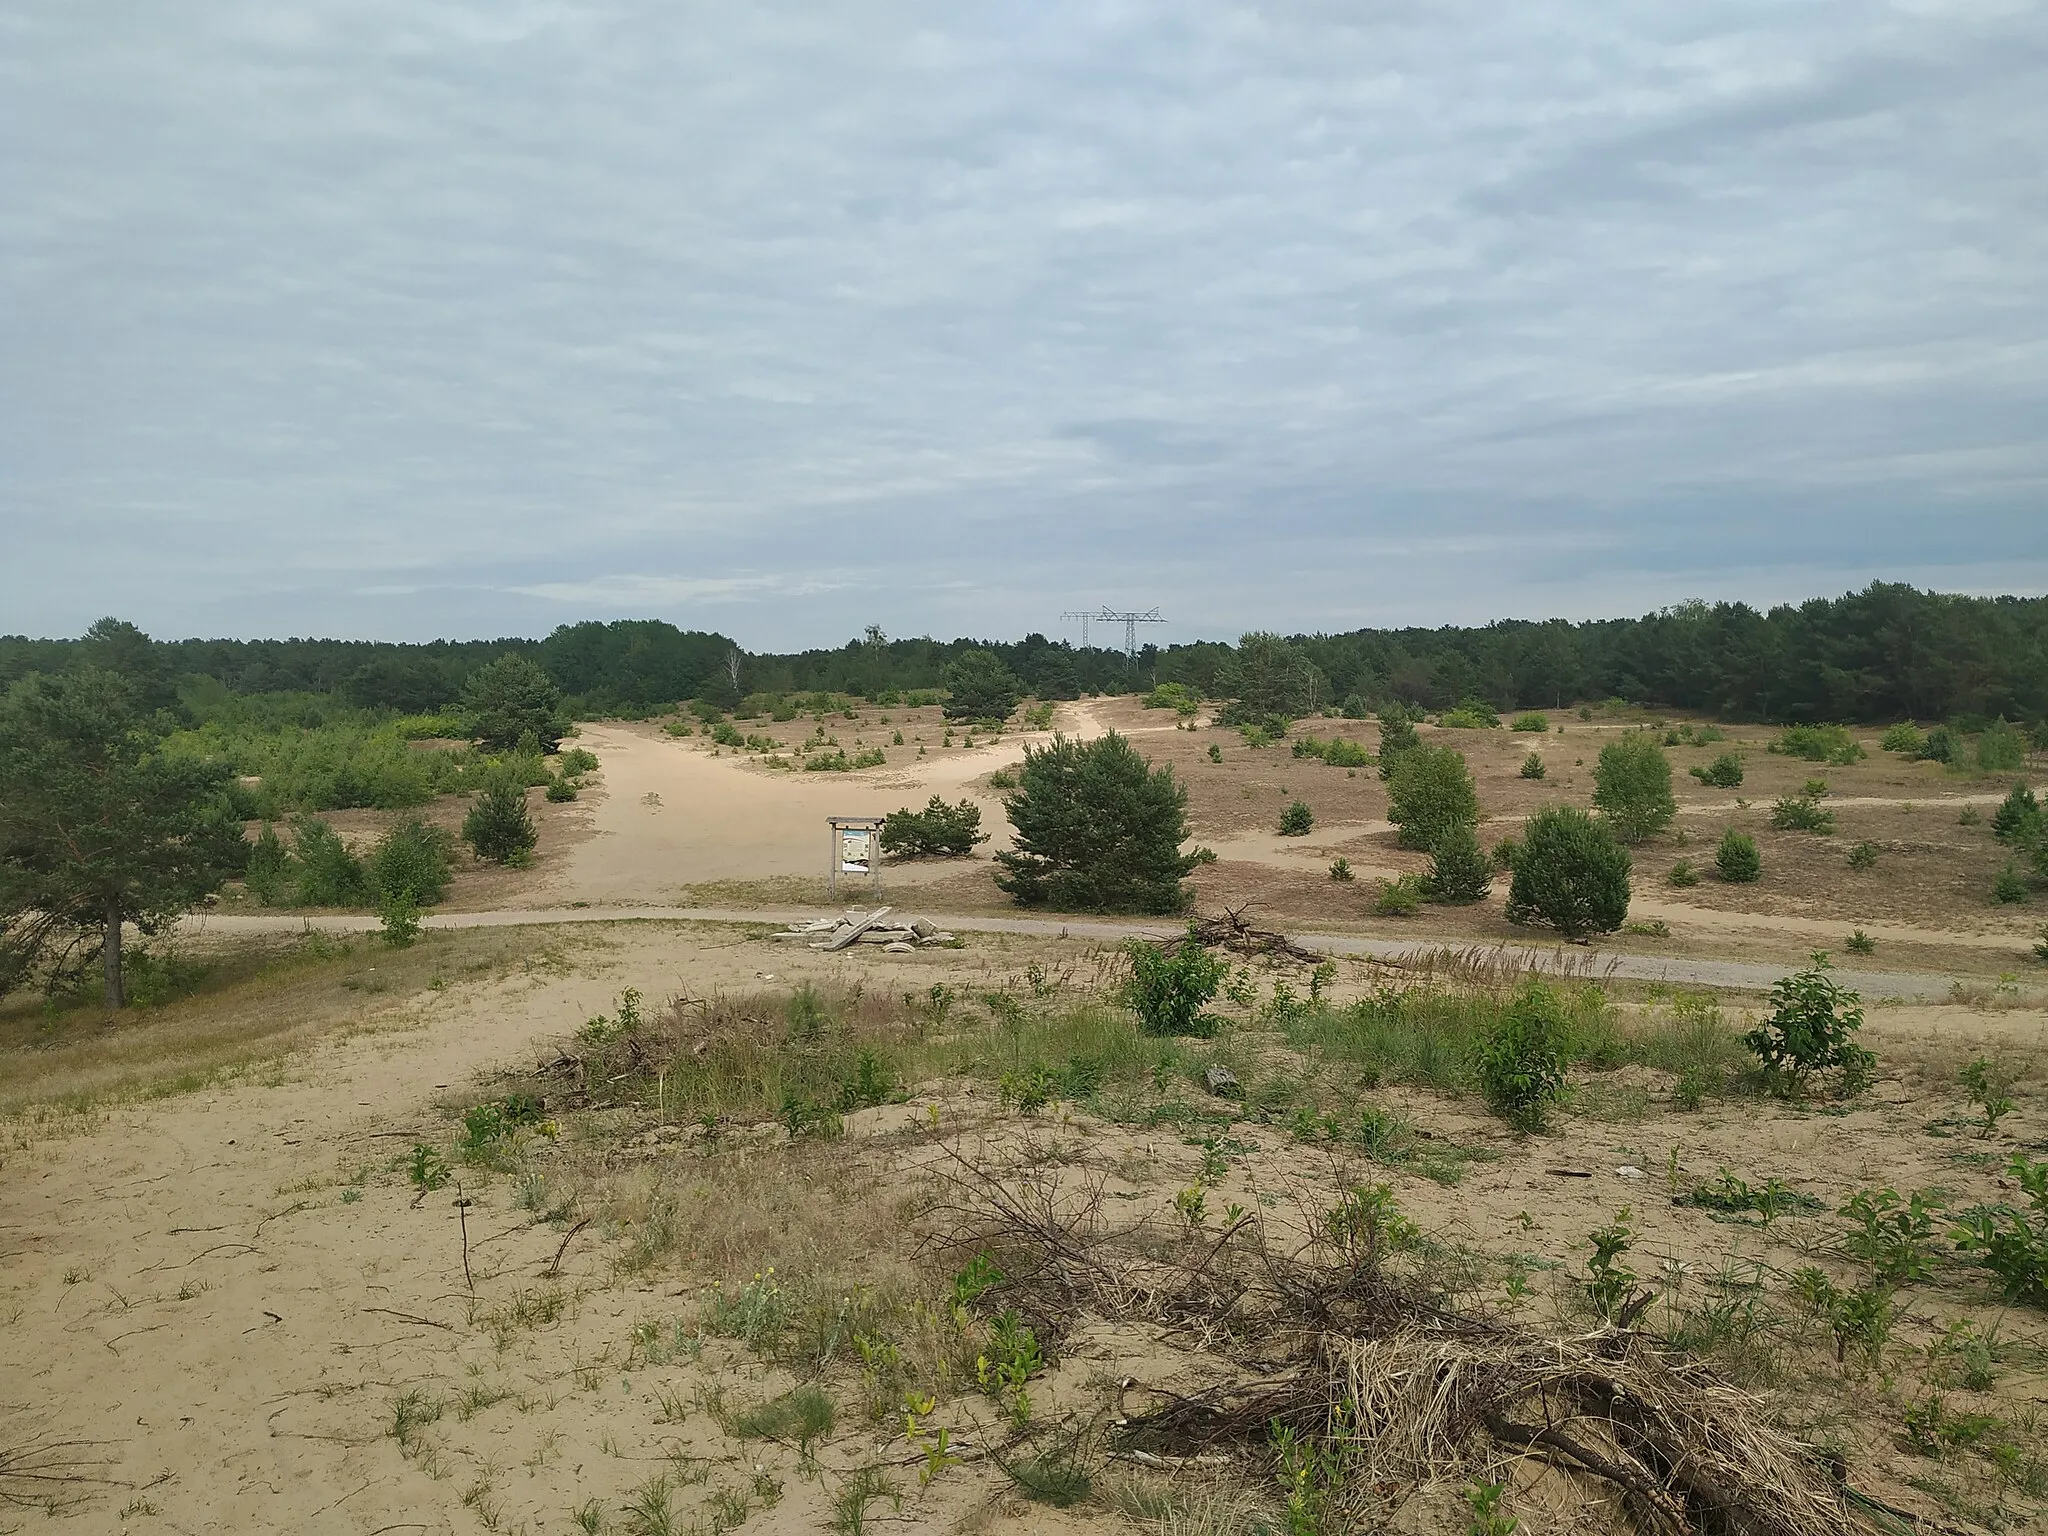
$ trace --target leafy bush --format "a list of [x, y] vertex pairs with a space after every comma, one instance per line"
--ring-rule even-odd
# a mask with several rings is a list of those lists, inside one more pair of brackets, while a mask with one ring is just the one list
[[1463, 755], [1450, 748], [1417, 747], [1397, 753], [1389, 783], [1389, 819], [1399, 828], [1398, 843], [1400, 847], [1426, 850], [1434, 847], [1450, 832], [1460, 826], [1475, 827], [1480, 816], [1475, 786]]
[[1544, 762], [1540, 755], [1533, 751], [1525, 756], [1519, 770], [1519, 776], [1526, 780], [1541, 780], [1545, 778], [1546, 770]]
[[1904, 754], [1909, 757], [1919, 756], [1926, 740], [1912, 722], [1902, 722], [1888, 727], [1881, 738], [1880, 746], [1884, 751]]
[[1761, 877], [1761, 859], [1756, 843], [1751, 837], [1731, 827], [1726, 830], [1717, 848], [1715, 862], [1720, 878], [1727, 883], [1753, 883]]
[[1544, 924], [1571, 940], [1617, 929], [1625, 922], [1630, 894], [1631, 859], [1608, 827], [1575, 807], [1551, 807], [1537, 813], [1527, 824], [1523, 843], [1516, 857], [1506, 907], [1508, 921], [1519, 924]]
[[2014, 861], [2008, 860], [1996, 876], [1992, 888], [1992, 899], [1996, 904], [2007, 905], [2024, 902], [2028, 896], [2028, 885]]
[[291, 898], [295, 884], [291, 856], [271, 824], [265, 821], [248, 855], [244, 875], [246, 889], [257, 901], [267, 906], [283, 905]]
[[2001, 716], [1977, 738], [1975, 752], [1978, 768], [1988, 772], [2016, 771], [2024, 767], [2028, 748], [2027, 738]]
[[1686, 859], [1681, 859], [1674, 862], [1666, 877], [1667, 883], [1675, 887], [1691, 887], [1699, 884], [1699, 875], [1690, 861]]
[[476, 670], [463, 685], [460, 711], [470, 735], [492, 751], [512, 752], [525, 736], [533, 736], [543, 751], [553, 751], [570, 728], [560, 689], [540, 666], [518, 653], [506, 653]]
[[1546, 733], [1549, 729], [1549, 720], [1546, 714], [1539, 712], [1524, 712], [1513, 716], [1510, 726], [1511, 731], [1519, 733]]
[[594, 771], [599, 767], [599, 760], [594, 754], [583, 748], [569, 748], [560, 754], [557, 765], [558, 773], [576, 777]]
[[1278, 828], [1281, 836], [1305, 836], [1314, 826], [1313, 810], [1304, 802], [1298, 799], [1291, 802], [1281, 815]]
[[1866, 754], [1844, 726], [1836, 725], [1796, 725], [1785, 728], [1769, 748], [1772, 753], [1839, 766], [1847, 766], [1861, 760]]
[[1142, 700], [1142, 706], [1147, 709], [1171, 709], [1181, 714], [1191, 715], [1199, 711], [1200, 694], [1190, 685], [1178, 682], [1167, 682], [1156, 685]]
[[2013, 788], [1992, 817], [1991, 826], [1997, 840], [2010, 844], [2024, 844], [2039, 834], [2042, 826], [2042, 811], [2034, 793], [2027, 785], [2021, 784]]
[[1670, 762], [1662, 747], [1645, 732], [1632, 732], [1602, 748], [1594, 773], [1596, 788], [1592, 801], [1611, 823], [1617, 836], [1625, 843], [1639, 843], [1667, 828], [1676, 813]]
[[948, 695], [943, 711], [948, 720], [1007, 720], [1025, 693], [1023, 684], [992, 651], [980, 648], [972, 648], [960, 653], [946, 668], [945, 679]]
[[1832, 833], [1835, 825], [1834, 813], [1821, 805], [1817, 797], [1809, 793], [1782, 797], [1774, 802], [1770, 817], [1772, 827], [1779, 830], [1796, 830], [1823, 834]]
[[1419, 911], [1425, 895], [1421, 879], [1413, 875], [1405, 875], [1390, 881], [1382, 880], [1375, 901], [1374, 912], [1382, 916], [1409, 916]]
[[1432, 855], [1430, 870], [1424, 881], [1424, 888], [1430, 900], [1446, 904], [1467, 905], [1483, 900], [1491, 889], [1492, 864], [1471, 828], [1460, 826], [1445, 834]]
[[1959, 748], [1958, 733], [1946, 724], [1930, 728], [1916, 755], [1917, 760], [1938, 762], [1947, 764], [1955, 761]]
[[1122, 735], [1112, 732], [1083, 744], [1058, 736], [1046, 747], [1027, 746], [1018, 789], [1004, 804], [1015, 833], [1015, 849], [996, 853], [997, 884], [1022, 905], [1052, 904], [1080, 910], [1164, 913], [1182, 910], [1188, 897], [1181, 880], [1200, 860], [1179, 850], [1187, 836], [1186, 791], [1168, 767], [1153, 769]]
[[1861, 871], [1873, 868], [1878, 860], [1880, 852], [1877, 844], [1868, 840], [1861, 840], [1853, 846], [1848, 855], [1847, 862], [1850, 868]]
[[567, 803], [576, 801], [580, 792], [579, 784], [573, 779], [565, 777], [550, 778], [545, 788], [545, 798], [550, 803]]
[[1832, 968], [1826, 953], [1815, 952], [1809, 968], [1781, 979], [1770, 991], [1770, 1016], [1743, 1036], [1743, 1043], [1759, 1060], [1772, 1087], [1795, 1096], [1803, 1093], [1810, 1076], [1821, 1071], [1840, 1071], [1847, 1091], [1855, 1091], [1866, 1081], [1876, 1057], [1853, 1041], [1863, 1022], [1858, 994], [1839, 986], [1830, 975]]
[[2003, 1203], [1993, 1206], [1977, 1206], [1963, 1213], [1951, 1236], [1960, 1251], [1973, 1254], [2001, 1280], [2007, 1300], [2039, 1306], [2048, 1305], [2048, 1161], [2036, 1162], [2016, 1151], [2006, 1171], [2028, 1198], [2025, 1210]]
[[298, 871], [297, 901], [301, 906], [352, 907], [367, 905], [371, 895], [370, 879], [362, 861], [328, 822], [303, 816], [294, 823], [295, 859]]
[[1314, 758], [1332, 766], [1352, 768], [1370, 766], [1374, 760], [1361, 744], [1340, 738], [1323, 740], [1311, 735], [1303, 735], [1294, 741], [1292, 751], [1295, 758]]
[[538, 833], [526, 804], [523, 788], [508, 778], [500, 778], [478, 793], [463, 821], [461, 836], [480, 859], [503, 864], [523, 862], [537, 843]]
[[1538, 980], [1523, 983], [1499, 1022], [1480, 1045], [1475, 1065], [1481, 1091], [1490, 1108], [1521, 1131], [1540, 1131], [1566, 1083], [1564, 1042], [1571, 1028], [1555, 991]]
[[1731, 788], [1740, 786], [1744, 779], [1744, 766], [1740, 757], [1731, 750], [1720, 754], [1707, 765], [1693, 765], [1688, 772], [1705, 786]]
[[1489, 708], [1483, 713], [1464, 704], [1441, 713], [1438, 723], [1444, 729], [1484, 729], [1497, 728], [1499, 724], [1498, 715]]
[[1192, 931], [1172, 954], [1162, 945], [1140, 940], [1129, 941], [1125, 947], [1133, 972], [1124, 989], [1124, 1000], [1138, 1016], [1141, 1032], [1155, 1036], [1208, 1036], [1214, 1033], [1215, 1020], [1201, 1011], [1214, 996], [1228, 970], [1227, 962], [1211, 953], [1195, 940]]
[[988, 835], [980, 832], [981, 810], [972, 801], [964, 799], [956, 805], [950, 805], [934, 794], [923, 811], [900, 810], [885, 817], [878, 839], [883, 852], [905, 858], [970, 856], [975, 846], [987, 840]]
[[450, 840], [446, 832], [412, 817], [392, 827], [373, 851], [367, 867], [372, 889], [381, 904], [404, 903], [416, 909], [433, 906], [442, 900], [451, 877]]

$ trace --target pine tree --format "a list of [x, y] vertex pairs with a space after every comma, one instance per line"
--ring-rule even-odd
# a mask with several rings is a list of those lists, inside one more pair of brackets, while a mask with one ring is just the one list
[[98, 961], [106, 1007], [126, 1004], [122, 954], [124, 924], [155, 934], [241, 869], [248, 849], [227, 798], [233, 774], [225, 763], [163, 753], [156, 723], [138, 709], [135, 688], [125, 677], [87, 665], [54, 677], [34, 673], [17, 682], [0, 702], [0, 994], [40, 974], [53, 985], [77, 980]]
[[1483, 900], [1490, 891], [1493, 871], [1492, 860], [1482, 848], [1472, 827], [1459, 826], [1444, 835], [1434, 851], [1425, 886], [1430, 899], [1445, 904], [1467, 905]]
[[1552, 807], [1539, 812], [1527, 823], [1525, 838], [1515, 858], [1506, 914], [1511, 922], [1546, 924], [1571, 940], [1618, 929], [1626, 918], [1630, 896], [1631, 859], [1609, 828], [1575, 807]]
[[1181, 881], [1201, 857], [1179, 852], [1187, 836], [1186, 791], [1169, 768], [1153, 769], [1122, 735], [1112, 732], [1083, 744], [1058, 736], [1046, 748], [1027, 747], [1019, 788], [1004, 804], [1015, 833], [1015, 850], [996, 853], [997, 884], [1022, 905], [1050, 905], [1074, 910], [1163, 914], [1183, 910], [1189, 897]]
[[471, 736], [492, 752], [516, 751], [523, 737], [531, 734], [542, 751], [554, 752], [569, 729], [560, 689], [540, 666], [516, 653], [507, 653], [473, 672], [462, 689], [460, 713]]
[[1667, 828], [1676, 814], [1670, 762], [1662, 747], [1645, 732], [1632, 732], [1602, 748], [1594, 773], [1596, 787], [1592, 803], [1604, 813], [1620, 840], [1630, 844], [1639, 843]]
[[501, 777], [479, 794], [463, 820], [462, 839], [470, 844], [477, 857], [496, 863], [521, 863], [537, 844], [537, 831], [526, 805], [523, 787], [510, 778]]

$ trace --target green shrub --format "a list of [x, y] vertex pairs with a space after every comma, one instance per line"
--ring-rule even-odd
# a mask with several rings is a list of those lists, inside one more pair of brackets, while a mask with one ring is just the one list
[[1977, 739], [1975, 751], [1978, 768], [1988, 772], [2017, 771], [2024, 767], [2028, 748], [2026, 737], [2001, 716]]
[[527, 807], [523, 788], [509, 779], [502, 778], [484, 788], [474, 800], [463, 822], [461, 836], [479, 859], [502, 864], [524, 862], [538, 842], [537, 830]]
[[1785, 728], [1769, 748], [1772, 753], [1839, 766], [1847, 766], [1861, 760], [1866, 753], [1845, 728], [1839, 725], [1796, 725]]
[[1845, 942], [1845, 946], [1852, 954], [1867, 955], [1875, 953], [1877, 946], [1877, 941], [1863, 930], [1859, 928], [1852, 932]]
[[1608, 827], [1575, 807], [1551, 807], [1537, 813], [1526, 825], [1524, 840], [1516, 857], [1505, 910], [1510, 923], [1548, 925], [1568, 939], [1577, 939], [1618, 929], [1626, 919], [1630, 890], [1631, 859]]
[[2042, 811], [2034, 793], [2027, 785], [2021, 784], [2013, 788], [1993, 816], [1991, 826], [1997, 840], [2010, 844], [2025, 844], [2040, 833], [2042, 826]]
[[1976, 826], [1981, 824], [1983, 818], [1973, 805], [1964, 805], [1960, 811], [1957, 818], [1958, 825], [1965, 826]]
[[1699, 884], [1699, 875], [1690, 861], [1685, 859], [1681, 859], [1674, 862], [1666, 877], [1667, 883], [1675, 887], [1691, 887]]
[[1693, 765], [1688, 772], [1705, 786], [1731, 788], [1740, 786], [1744, 779], [1744, 766], [1740, 757], [1731, 750], [1720, 754], [1707, 765]]
[[1963, 1213], [1952, 1236], [1959, 1250], [1974, 1255], [2000, 1279], [2007, 1300], [2039, 1306], [2048, 1305], [2048, 1161], [2034, 1162], [2023, 1153], [2015, 1152], [2006, 1172], [2028, 1198], [2024, 1211], [2007, 1204], [1975, 1207]]
[[1379, 712], [1379, 775], [1384, 780], [1390, 781], [1399, 757], [1420, 747], [1420, 739], [1415, 727], [1416, 715], [1411, 715], [1397, 700], [1384, 705]]
[[599, 760], [594, 754], [585, 749], [579, 747], [568, 749], [560, 754], [557, 764], [557, 772], [574, 777], [595, 771], [599, 766]]
[[1355, 878], [1348, 860], [1341, 856], [1332, 861], [1329, 871], [1329, 875], [1332, 880], [1341, 883], [1349, 883]]
[[945, 679], [948, 695], [943, 713], [948, 720], [999, 721], [1007, 720], [1025, 693], [1023, 684], [992, 651], [981, 648], [972, 648], [960, 653], [946, 668]]
[[1863, 1022], [1859, 996], [1833, 981], [1828, 955], [1816, 951], [1809, 968], [1781, 979], [1770, 991], [1771, 1015], [1743, 1036], [1743, 1043], [1760, 1061], [1767, 1080], [1782, 1093], [1802, 1094], [1811, 1075], [1824, 1071], [1840, 1071], [1846, 1088], [1854, 1092], [1867, 1079], [1876, 1057], [1853, 1041]]
[[1304, 802], [1298, 799], [1291, 802], [1281, 815], [1278, 827], [1281, 836], [1305, 836], [1314, 826], [1313, 810]]
[[1491, 889], [1492, 865], [1471, 828], [1460, 826], [1445, 834], [1432, 855], [1430, 869], [1424, 881], [1424, 888], [1430, 900], [1446, 904], [1467, 905], [1483, 900]]
[[406, 896], [380, 898], [379, 906], [381, 937], [386, 945], [393, 948], [405, 948], [416, 942], [422, 932], [422, 924], [418, 905]]
[[348, 847], [330, 824], [312, 817], [301, 817], [293, 824], [298, 881], [297, 897], [299, 905], [333, 907], [357, 907], [369, 904], [372, 892], [368, 874], [361, 859]]
[[1133, 971], [1124, 989], [1124, 1001], [1137, 1015], [1142, 1033], [1155, 1036], [1208, 1036], [1214, 1033], [1215, 1020], [1201, 1011], [1214, 996], [1228, 970], [1228, 964], [1196, 941], [1193, 929], [1172, 953], [1167, 946], [1133, 939], [1124, 946]]
[[905, 858], [970, 856], [975, 846], [989, 838], [980, 831], [981, 809], [968, 799], [951, 806], [934, 794], [923, 811], [912, 812], [907, 807], [885, 817], [878, 839], [883, 853]]
[[576, 801], [579, 794], [579, 785], [572, 779], [563, 777], [551, 778], [545, 788], [545, 799], [550, 803], [567, 803]]
[[1861, 871], [1873, 868], [1878, 861], [1880, 851], [1877, 844], [1868, 840], [1861, 840], [1852, 847], [1848, 855], [1847, 862], [1850, 868]]
[[1520, 765], [1519, 776], [1526, 780], [1541, 780], [1545, 778], [1546, 770], [1544, 762], [1540, 755], [1534, 752], [1529, 752]]
[[1817, 797], [1808, 792], [1793, 796], [1784, 796], [1774, 802], [1770, 817], [1772, 827], [1779, 830], [1796, 830], [1822, 834], [1832, 833], [1835, 825], [1834, 813], [1821, 805]]
[[1549, 720], [1546, 714], [1539, 712], [1523, 712], [1514, 716], [1510, 726], [1511, 730], [1518, 733], [1547, 733], [1549, 729]]
[[1751, 837], [1731, 827], [1726, 830], [1717, 848], [1715, 862], [1720, 878], [1727, 883], [1753, 883], [1761, 877], [1761, 860], [1756, 843]]
[[431, 907], [442, 901], [452, 874], [448, 833], [412, 817], [393, 826], [373, 850], [368, 866], [371, 887], [380, 903], [403, 902], [415, 908]]
[[1554, 990], [1538, 980], [1523, 983], [1502, 1018], [1481, 1044], [1475, 1064], [1482, 1095], [1494, 1112], [1522, 1131], [1540, 1130], [1564, 1087], [1566, 1062], [1563, 1044], [1571, 1028]]
[[2048, 964], [2048, 925], [2043, 925], [2039, 931], [2038, 937], [2032, 951], [2034, 958]]
[[1340, 738], [1320, 739], [1312, 735], [1303, 735], [1294, 741], [1292, 751], [1295, 758], [1314, 758], [1332, 766], [1352, 768], [1370, 766], [1374, 759], [1361, 744]]
[[460, 709], [470, 736], [489, 749], [506, 753], [515, 749], [524, 737], [532, 736], [542, 751], [554, 751], [570, 727], [560, 689], [539, 665], [517, 653], [507, 653], [475, 670], [463, 686]]
[[1632, 732], [1602, 748], [1594, 773], [1596, 789], [1592, 800], [1624, 843], [1639, 843], [1667, 828], [1676, 814], [1670, 762], [1663, 748], [1645, 732]]
[[1462, 705], [1443, 712], [1438, 722], [1441, 727], [1449, 729], [1478, 729], [1497, 728], [1499, 724], [1497, 713], [1490, 719], [1474, 709]]
[[2004, 905], [2024, 902], [2028, 896], [2028, 884], [2015, 863], [2009, 859], [1995, 878], [1992, 888], [1992, 898], [1995, 903]]
[[1222, 763], [1222, 755], [1220, 745], [1211, 742], [1207, 749], [1207, 756], [1210, 762], [1218, 764]]
[[1520, 842], [1512, 837], [1502, 837], [1493, 847], [1491, 857], [1494, 868], [1499, 872], [1506, 873], [1512, 871], [1520, 849]]
[[1004, 801], [1015, 835], [1015, 848], [996, 853], [996, 883], [1022, 905], [1052, 904], [1078, 910], [1162, 913], [1181, 911], [1188, 898], [1182, 879], [1201, 860], [1179, 850], [1187, 837], [1186, 790], [1167, 767], [1154, 769], [1122, 735], [1112, 732], [1082, 744], [1057, 736], [1046, 747], [1027, 746], [1018, 790]]
[[1475, 787], [1463, 756], [1454, 749], [1418, 746], [1398, 753], [1389, 782], [1389, 819], [1399, 828], [1398, 843], [1400, 847], [1426, 850], [1434, 847], [1455, 828], [1476, 826], [1480, 816]]
[[1880, 744], [1882, 750], [1902, 754], [1911, 757], [1918, 756], [1925, 744], [1925, 739], [1915, 725], [1910, 722], [1902, 722], [1891, 726], [1883, 733]]
[[1940, 762], [1946, 765], [1956, 759], [1960, 746], [1957, 732], [1950, 726], [1944, 724], [1931, 727], [1915, 757], [1919, 760]]
[[1199, 709], [1200, 695], [1191, 685], [1177, 682], [1158, 683], [1142, 700], [1142, 707], [1149, 709], [1171, 709], [1179, 713], [1192, 714]]
[[292, 898], [295, 883], [292, 859], [272, 825], [265, 821], [248, 855], [244, 875], [246, 890], [260, 903], [267, 906], [281, 906]]
[[1373, 911], [1380, 916], [1410, 916], [1419, 911], [1425, 896], [1422, 880], [1415, 875], [1405, 875], [1392, 880], [1381, 880]]

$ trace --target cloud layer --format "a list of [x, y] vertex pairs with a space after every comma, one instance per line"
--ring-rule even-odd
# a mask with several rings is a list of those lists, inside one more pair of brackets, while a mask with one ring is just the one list
[[0, 521], [0, 630], [68, 633], [113, 610], [161, 633], [532, 633], [568, 618], [636, 614], [724, 628], [757, 649], [839, 641], [872, 618], [895, 632], [1056, 632], [1066, 607], [1162, 604], [1179, 639], [1258, 623], [1292, 629], [1642, 610], [1693, 593], [1774, 601], [1887, 577], [1976, 590], [2048, 585], [2048, 10], [2037, 4], [1422, 4], [665, 6], [627, 3], [79, 0], [0, 11]]

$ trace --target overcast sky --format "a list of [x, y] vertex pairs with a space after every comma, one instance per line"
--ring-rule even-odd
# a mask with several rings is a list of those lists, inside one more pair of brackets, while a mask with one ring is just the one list
[[0, 631], [69, 634], [110, 610], [160, 634], [532, 634], [581, 617], [654, 616], [727, 631], [755, 650], [841, 642], [873, 620], [893, 634], [1075, 634], [1061, 610], [1105, 603], [1166, 612], [1156, 638], [1642, 612], [1692, 595], [1767, 603], [1893, 579], [1957, 590], [2048, 590], [2048, 4], [1842, 0], [1309, 0], [1293, 4], [637, 4], [543, 0], [0, 0]]

